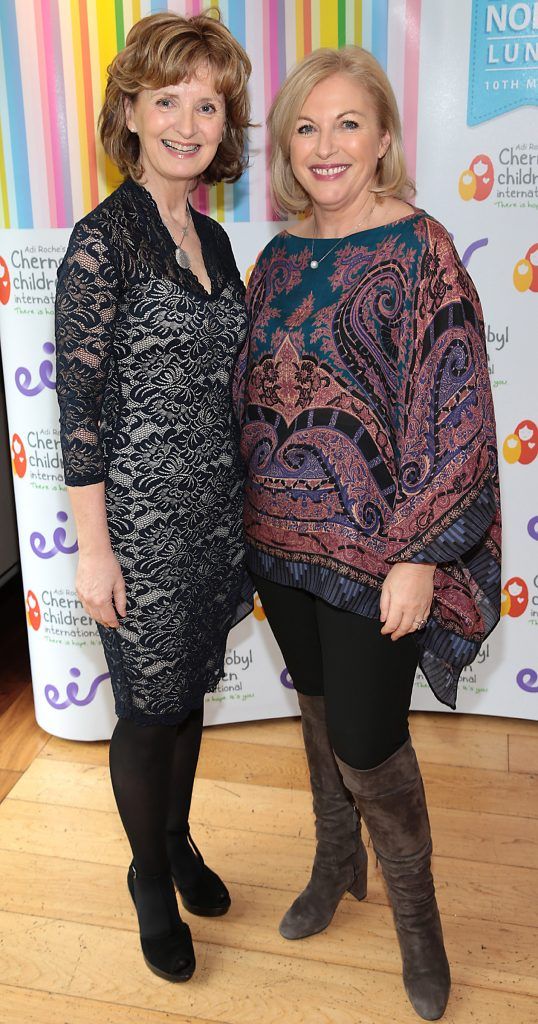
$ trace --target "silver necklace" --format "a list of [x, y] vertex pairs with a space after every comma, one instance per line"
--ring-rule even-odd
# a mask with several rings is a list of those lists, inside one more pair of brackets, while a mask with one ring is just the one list
[[314, 246], [317, 239], [316, 236], [312, 239], [310, 267], [313, 270], [317, 270], [321, 262], [348, 236], [358, 230], [358, 228], [368, 220], [373, 212], [376, 204], [376, 196], [368, 214], [345, 235], [337, 240], [333, 246], [317, 261], [314, 257]]
[[179, 243], [176, 243], [170, 228], [172, 222], [167, 220], [161, 215], [163, 221], [175, 245], [175, 257], [176, 261], [181, 268], [187, 270], [191, 270], [191, 263], [189, 255], [183, 247], [183, 243], [188, 233], [191, 219], [190, 206], [186, 205], [186, 221], [185, 225], [182, 229], [182, 234]]
[[180, 267], [185, 270], [191, 270], [191, 263], [189, 255], [182, 247], [186, 236], [187, 236], [189, 228], [189, 224], [191, 217], [189, 206], [187, 204], [186, 211], [187, 217], [185, 226], [182, 230], [182, 235], [180, 240], [175, 249], [175, 255], [176, 261]]

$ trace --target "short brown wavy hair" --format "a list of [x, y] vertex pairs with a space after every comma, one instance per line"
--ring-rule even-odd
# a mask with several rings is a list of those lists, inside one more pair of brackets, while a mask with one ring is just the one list
[[268, 126], [271, 142], [271, 186], [275, 207], [282, 214], [307, 212], [311, 206], [310, 199], [293, 174], [290, 159], [290, 146], [297, 119], [309, 94], [318, 83], [335, 74], [347, 75], [367, 92], [373, 102], [381, 131], [390, 133], [390, 145], [385, 155], [378, 162], [375, 184], [370, 191], [380, 196], [395, 196], [406, 199], [414, 194], [414, 184], [408, 177], [403, 149], [401, 126], [396, 100], [388, 78], [380, 65], [370, 52], [356, 45], [349, 45], [339, 50], [320, 48], [304, 58], [290, 73], [274, 99], [268, 118]]
[[125, 47], [110, 64], [104, 102], [99, 119], [100, 139], [107, 155], [124, 175], [139, 181], [142, 174], [139, 138], [126, 127], [125, 98], [133, 100], [142, 89], [158, 89], [190, 79], [201, 65], [208, 64], [213, 75], [215, 89], [225, 97], [226, 118], [223, 138], [211, 163], [199, 179], [210, 186], [221, 181], [234, 182], [240, 177], [248, 162], [246, 151], [247, 130], [250, 126], [250, 107], [247, 85], [251, 70], [251, 63], [245, 51], [221, 21], [219, 12], [212, 8], [211, 12], [188, 18], [169, 12], [156, 13], [142, 19], [133, 26], [127, 37]]

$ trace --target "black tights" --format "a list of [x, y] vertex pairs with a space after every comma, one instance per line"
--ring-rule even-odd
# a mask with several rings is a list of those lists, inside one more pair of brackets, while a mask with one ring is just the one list
[[408, 715], [418, 655], [414, 640], [408, 635], [395, 642], [380, 633], [381, 621], [339, 609], [301, 589], [280, 585], [251, 573], [259, 593], [262, 604], [296, 689], [302, 694], [325, 697], [328, 732], [334, 750], [344, 762], [357, 769], [370, 769], [382, 763], [404, 744], [408, 737]]
[[[110, 769], [113, 789], [121, 819], [130, 843], [137, 870], [143, 875], [157, 875], [169, 870], [169, 858], [167, 832], [186, 834], [194, 779], [199, 753], [203, 723], [203, 707], [194, 711], [178, 726], [151, 725], [142, 727], [129, 720], [119, 719], [113, 733], [110, 746]], [[183, 849], [188, 849], [185, 839]]]

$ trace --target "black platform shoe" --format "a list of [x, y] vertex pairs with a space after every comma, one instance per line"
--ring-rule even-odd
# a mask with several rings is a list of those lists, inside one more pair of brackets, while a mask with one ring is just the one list
[[190, 835], [190, 829], [180, 831], [168, 831], [168, 849], [173, 879], [185, 909], [195, 915], [211, 917], [225, 915], [231, 904], [230, 895], [225, 885], [217, 874], [205, 865], [202, 855]]
[[127, 879], [128, 887], [136, 909], [140, 928], [140, 941], [145, 963], [153, 973], [166, 980], [173, 982], [187, 981], [192, 977], [196, 964], [190, 929], [186, 923], [181, 920], [179, 913], [172, 879], [169, 873], [155, 876], [145, 876], [138, 873], [133, 863], [130, 864]]

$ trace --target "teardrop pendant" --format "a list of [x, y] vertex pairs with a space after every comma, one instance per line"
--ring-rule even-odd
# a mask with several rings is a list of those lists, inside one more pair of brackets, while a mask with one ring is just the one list
[[313, 259], [310, 262], [310, 268], [314, 270], [318, 269], [319, 263], [317, 260]]
[[187, 252], [178, 245], [175, 252], [175, 257], [177, 262], [181, 269], [189, 270], [191, 266], [190, 258]]

